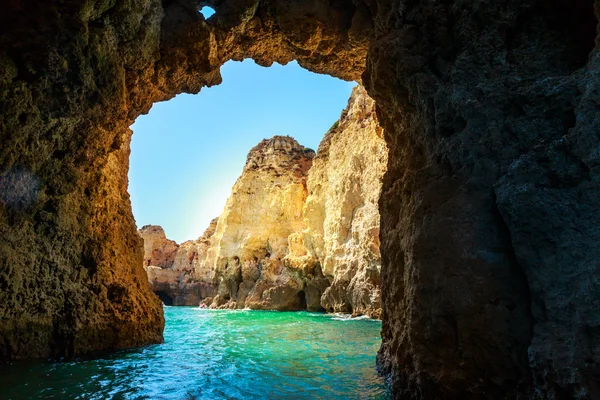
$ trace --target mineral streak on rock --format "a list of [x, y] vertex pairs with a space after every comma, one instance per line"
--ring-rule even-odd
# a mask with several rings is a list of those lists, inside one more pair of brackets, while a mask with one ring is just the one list
[[219, 67], [225, 62], [249, 57], [266, 66], [296, 59], [305, 69], [362, 82], [374, 101], [390, 155], [380, 200], [381, 225], [382, 345], [379, 358], [382, 371], [390, 373], [395, 398], [600, 398], [600, 281], [600, 158], [598, 129], [600, 93], [596, 0], [425, 1], [389, 0], [289, 1], [285, 0], [204, 0], [217, 14], [205, 21], [195, 0], [36, 1], [14, 0], [3, 4], [0, 24], [0, 358], [16, 358], [73, 355], [161, 341], [163, 324], [160, 302], [150, 292], [143, 269], [143, 250], [133, 218], [126, 188], [131, 123], [155, 103], [220, 82]]

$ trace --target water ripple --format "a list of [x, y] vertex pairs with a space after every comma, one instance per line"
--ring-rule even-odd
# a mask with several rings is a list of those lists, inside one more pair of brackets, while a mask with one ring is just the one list
[[0, 386], [2, 398], [13, 399], [186, 399], [194, 400], [235, 399], [383, 399], [388, 397], [384, 381], [375, 373], [375, 355], [380, 343], [379, 333], [381, 328], [379, 321], [339, 314], [331, 314], [238, 310], [206, 310], [183, 307], [165, 307], [166, 326], [164, 343], [139, 349], [118, 352], [99, 359], [60, 363], [34, 361], [18, 362], [0, 367]]

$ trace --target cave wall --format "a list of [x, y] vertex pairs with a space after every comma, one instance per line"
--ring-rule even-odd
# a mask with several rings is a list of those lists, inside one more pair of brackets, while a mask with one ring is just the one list
[[131, 125], [137, 116], [148, 111], [154, 102], [167, 100], [182, 92], [197, 93], [202, 87], [220, 83], [219, 67], [226, 61], [252, 57], [263, 66], [297, 59], [303, 66], [348, 79], [358, 79], [364, 67], [371, 25], [367, 9], [358, 9], [349, 2], [328, 7], [313, 3], [276, 2], [222, 1], [212, 3], [219, 15], [207, 22], [199, 13], [196, 1], [141, 0], [72, 2], [17, 0], [8, 3], [0, 16], [0, 266], [0, 355], [2, 359], [81, 355], [99, 350], [162, 342], [163, 318], [160, 300], [150, 292], [142, 265], [143, 243], [136, 233], [127, 188], [127, 176]]
[[127, 347], [162, 341], [163, 315], [158, 299], [151, 295], [142, 267], [142, 241], [129, 233], [136, 229], [127, 192], [127, 175], [130, 131], [124, 122], [127, 118], [126, 66], [142, 61], [158, 51], [158, 40], [143, 41], [152, 34], [138, 32], [129, 25], [141, 15], [159, 23], [162, 13], [160, 6], [122, 5], [113, 8], [115, 24], [109, 25], [100, 18], [110, 4], [49, 2], [17, 2], [8, 3], [0, 18], [0, 144], [0, 319], [0, 358], [11, 358], [75, 356], [99, 350]]
[[[155, 102], [220, 82], [219, 68], [226, 60], [250, 57], [262, 65], [296, 59], [304, 68], [350, 80], [360, 78], [376, 103], [390, 153], [380, 201], [382, 261], [383, 345], [378, 358], [381, 371], [389, 373], [396, 398], [600, 398], [599, 365], [600, 354], [599, 273], [599, 87], [596, 16], [600, 5], [590, 0], [425, 1], [393, 0], [336, 1], [257, 0], [90, 0], [83, 2], [13, 0], [4, 5], [0, 23], [0, 357], [9, 358], [83, 354], [95, 350], [160, 342], [163, 323], [159, 300], [149, 292], [142, 267], [142, 245], [136, 233], [127, 191], [129, 125]], [[211, 5], [218, 12], [206, 22], [197, 11], [200, 5]]]
[[399, 397], [429, 398], [513, 398], [520, 394], [542, 398], [595, 398], [600, 396], [598, 382], [599, 354], [598, 275], [600, 264], [598, 145], [598, 53], [594, 50], [597, 24], [592, 1], [510, 1], [496, 4], [489, 2], [427, 2], [398, 2], [404, 7], [383, 6], [379, 10], [376, 38], [369, 53], [365, 85], [377, 102], [390, 150], [388, 169], [380, 202], [382, 242], [383, 345], [379, 355], [380, 368], [391, 372], [394, 393]]

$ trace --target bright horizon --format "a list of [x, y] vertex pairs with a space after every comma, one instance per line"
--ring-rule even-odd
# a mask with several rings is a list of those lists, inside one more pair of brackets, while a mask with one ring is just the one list
[[276, 64], [268, 68], [260, 67], [250, 60], [242, 62], [228, 62], [221, 69], [223, 84], [204, 89], [197, 95], [180, 95], [169, 101], [155, 104], [147, 115], [140, 116], [131, 127], [134, 132], [131, 145], [129, 188], [134, 216], [138, 227], [149, 224], [162, 226], [168, 238], [180, 243], [198, 238], [208, 226], [210, 221], [221, 214], [232, 187], [242, 171], [248, 152], [263, 139], [278, 135], [290, 135], [304, 146], [316, 150], [324, 134], [339, 117], [347, 102], [355, 83], [313, 73], [303, 69], [295, 62], [283, 66]]

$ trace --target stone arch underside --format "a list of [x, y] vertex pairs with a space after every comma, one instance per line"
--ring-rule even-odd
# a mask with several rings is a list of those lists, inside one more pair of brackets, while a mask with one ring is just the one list
[[[0, 18], [0, 356], [4, 359], [72, 355], [160, 342], [164, 323], [160, 301], [150, 292], [142, 266], [142, 245], [137, 235], [127, 191], [130, 124], [155, 102], [220, 83], [219, 67], [226, 61], [252, 58], [264, 66], [296, 60], [308, 70], [362, 82], [376, 102], [390, 152], [380, 203], [382, 264], [383, 344], [377, 360], [382, 372], [391, 374], [393, 393], [397, 398], [514, 398], [518, 396], [599, 398], [600, 288], [597, 278], [600, 267], [600, 149], [600, 88], [594, 4], [591, 0], [534, 0], [501, 2], [373, 0], [214, 0], [131, 0], [72, 2], [15, 0], [6, 5]], [[205, 4], [217, 10], [208, 22], [197, 12]]]

